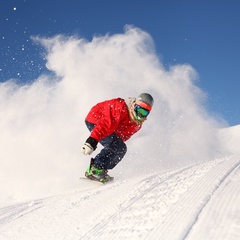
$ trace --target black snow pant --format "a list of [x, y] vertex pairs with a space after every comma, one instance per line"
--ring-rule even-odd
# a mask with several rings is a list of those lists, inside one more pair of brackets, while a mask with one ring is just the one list
[[[127, 147], [120, 137], [116, 136], [115, 133], [113, 133], [100, 141], [101, 145], [104, 147], [97, 156], [93, 159], [93, 163], [97, 165], [99, 167], [106, 170], [111, 169], [113, 169], [123, 158], [127, 151]], [[95, 125], [86, 121], [85, 120], [86, 125], [90, 132], [95, 126]]]

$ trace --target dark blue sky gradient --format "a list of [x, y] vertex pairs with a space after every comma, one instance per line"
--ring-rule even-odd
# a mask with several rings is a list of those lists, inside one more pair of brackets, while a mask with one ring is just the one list
[[209, 95], [208, 107], [211, 112], [223, 116], [231, 125], [240, 124], [240, 83], [239, 79], [240, 33], [240, 2], [236, 0], [204, 0], [200, 1], [188, 0], [123, 0], [119, 1], [101, 0], [57, 0], [42, 1], [32, 0], [2, 0], [0, 6], [0, 83], [15, 77], [21, 83], [32, 81], [41, 74], [47, 71], [42, 47], [32, 42], [31, 37], [37, 35], [51, 37], [57, 34], [72, 35], [78, 35], [91, 41], [93, 35], [99, 35], [123, 33], [125, 24], [131, 24], [149, 33], [155, 42], [156, 52], [167, 69], [172, 65], [188, 63], [194, 67], [199, 74], [197, 85]]

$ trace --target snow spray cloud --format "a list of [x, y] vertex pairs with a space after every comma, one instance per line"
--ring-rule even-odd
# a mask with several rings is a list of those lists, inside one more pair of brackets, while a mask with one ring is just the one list
[[40, 76], [29, 85], [20, 85], [11, 80], [0, 84], [0, 103], [1, 107], [0, 130], [0, 141], [1, 145], [0, 158], [0, 190], [2, 201], [9, 199], [23, 199], [50, 195], [74, 188], [78, 186], [78, 177], [83, 174], [89, 162], [89, 157], [81, 155], [80, 148], [89, 134], [84, 124], [84, 119], [91, 106], [97, 102], [119, 96], [125, 98], [137, 95], [142, 92], [149, 92], [154, 96], [155, 100], [153, 111], [144, 125], [143, 129], [128, 141], [128, 152], [125, 158], [114, 171], [116, 176], [121, 169], [129, 168], [131, 172], [138, 167], [139, 171], [153, 168], [158, 171], [201, 161], [213, 158], [217, 140], [215, 136], [215, 121], [208, 116], [203, 106], [204, 94], [194, 84], [197, 74], [190, 65], [177, 65], [168, 70], [164, 69], [154, 51], [154, 44], [149, 34], [137, 28], [127, 26], [124, 33], [120, 34], [95, 37], [90, 42], [83, 38], [58, 36], [51, 38], [34, 38], [46, 48], [46, 65], [55, 75]]

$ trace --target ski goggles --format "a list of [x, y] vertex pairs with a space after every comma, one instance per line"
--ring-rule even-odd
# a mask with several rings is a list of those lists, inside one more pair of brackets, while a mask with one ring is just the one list
[[138, 119], [146, 118], [150, 112], [150, 111], [144, 108], [139, 105], [135, 104], [134, 109], [135, 114]]

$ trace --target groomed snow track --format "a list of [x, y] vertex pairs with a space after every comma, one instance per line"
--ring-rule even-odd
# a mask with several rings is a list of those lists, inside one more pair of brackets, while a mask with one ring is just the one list
[[61, 240], [65, 239], [78, 240], [104, 240], [108, 239], [121, 240], [155, 239], [166, 240], [198, 240], [202, 239], [235, 240], [240, 239], [240, 156], [232, 156], [177, 170], [139, 179], [135, 178], [128, 181], [117, 180], [108, 185], [102, 185], [90, 183], [84, 185], [84, 189], [43, 199], [7, 206], [0, 208], [0, 240], [6, 240]]
[[[240, 162], [238, 158], [233, 157], [229, 159], [209, 162], [201, 165], [187, 168], [161, 176], [154, 176], [144, 180], [138, 188], [134, 190], [133, 196], [129, 201], [122, 205], [119, 211], [87, 232], [81, 239], [151, 239], [162, 239], [160, 240], [175, 239], [218, 239], [219, 235], [224, 239], [230, 239], [228, 235], [229, 225], [226, 230], [223, 226], [216, 226], [205, 236], [199, 235], [199, 227], [201, 232], [203, 226], [208, 227], [208, 222], [201, 222], [201, 214], [210, 214], [209, 210], [210, 206], [215, 208], [215, 212], [219, 213], [219, 217], [223, 214], [228, 214], [231, 210], [231, 201], [239, 200], [240, 186], [235, 189], [236, 196], [229, 196], [229, 202], [221, 202], [221, 192], [227, 192], [227, 188], [231, 187], [229, 183], [235, 175], [240, 176], [239, 168]], [[219, 221], [217, 214], [215, 222]], [[221, 206], [225, 206], [223, 210]]]

